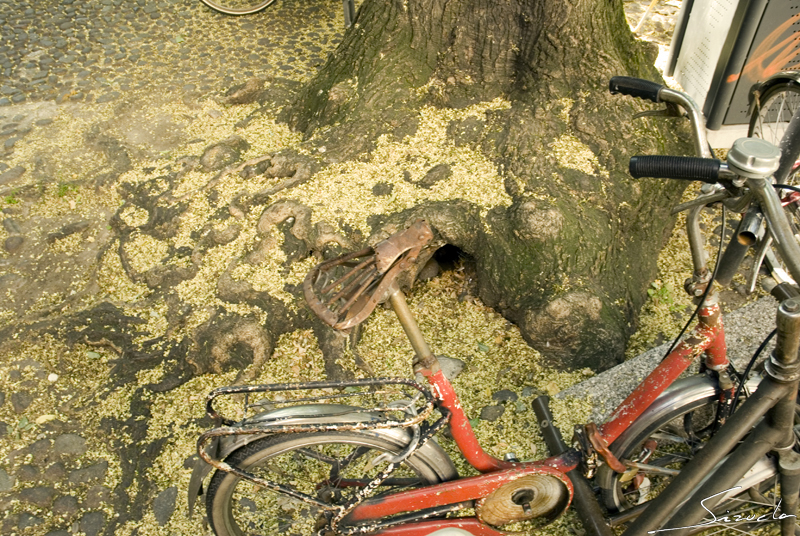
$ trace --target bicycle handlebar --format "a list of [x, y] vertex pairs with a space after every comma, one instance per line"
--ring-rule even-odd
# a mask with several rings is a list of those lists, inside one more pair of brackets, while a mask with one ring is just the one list
[[611, 79], [609, 89], [612, 94], [622, 94], [649, 100], [657, 103], [665, 102], [679, 105], [686, 111], [691, 122], [696, 151], [699, 156], [707, 158], [713, 157], [707, 141], [705, 126], [705, 119], [699, 107], [689, 95], [654, 82], [637, 78], [622, 76], [616, 76]]
[[643, 156], [634, 156], [630, 159], [629, 168], [630, 174], [635, 178], [647, 177], [686, 180], [697, 180], [712, 184], [718, 183], [720, 179], [721, 160], [695, 157], [668, 156], [656, 155], [645, 155]]
[[615, 76], [610, 79], [609, 88], [611, 94], [621, 94], [649, 100], [656, 103], [660, 103], [659, 92], [666, 87], [653, 81], [624, 76]]
[[[704, 117], [699, 107], [689, 95], [653, 82], [629, 77], [613, 77], [608, 88], [612, 94], [619, 93], [656, 102], [665, 102], [680, 105], [686, 112], [691, 122], [696, 152], [702, 158], [666, 156], [640, 156], [631, 158], [630, 171], [633, 177], [647, 177], [692, 180], [714, 183], [730, 178], [731, 174], [726, 165], [712, 158], [712, 154], [707, 141]], [[757, 200], [767, 222], [767, 226], [784, 261], [795, 280], [800, 282], [800, 247], [787, 220], [779, 198], [768, 179], [747, 179], [745, 183]], [[795, 117], [791, 124], [794, 128], [792, 132], [800, 133], [800, 121]], [[689, 232], [691, 245], [699, 240], [697, 228], [694, 233]], [[741, 252], [732, 252], [731, 256], [738, 258]]]

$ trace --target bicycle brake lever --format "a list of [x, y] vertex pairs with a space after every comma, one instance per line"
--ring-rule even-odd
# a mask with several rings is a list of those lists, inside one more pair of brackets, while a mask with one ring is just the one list
[[659, 110], [649, 110], [637, 113], [632, 117], [635, 119], [648, 116], [661, 117], [676, 117], [681, 118], [686, 116], [686, 114], [681, 112], [680, 108], [675, 104], [670, 102], [666, 102], [666, 108]]
[[700, 205], [707, 205], [730, 198], [733, 195], [727, 190], [721, 190], [712, 193], [699, 196], [695, 199], [678, 205], [671, 209], [670, 214], [673, 215], [678, 213]]

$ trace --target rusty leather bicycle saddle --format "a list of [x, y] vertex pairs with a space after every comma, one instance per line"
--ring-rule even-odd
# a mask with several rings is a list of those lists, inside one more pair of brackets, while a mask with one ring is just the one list
[[309, 306], [325, 323], [339, 330], [346, 330], [364, 321], [378, 305], [388, 297], [388, 292], [399, 275], [413, 266], [422, 250], [433, 238], [433, 232], [425, 220], [418, 220], [408, 228], [393, 235], [372, 247], [344, 255], [319, 264], [307, 274], [303, 284], [304, 293]]

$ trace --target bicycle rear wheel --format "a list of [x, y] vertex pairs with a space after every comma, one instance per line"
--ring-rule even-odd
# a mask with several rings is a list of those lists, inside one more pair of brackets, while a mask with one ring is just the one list
[[255, 13], [264, 9], [274, 3], [276, 0], [200, 0], [206, 5], [212, 9], [221, 13], [231, 15], [246, 15]]
[[[370, 482], [387, 464], [380, 456], [385, 453], [397, 454], [406, 446], [399, 440], [375, 433], [354, 431], [286, 434], [272, 435], [253, 442], [233, 452], [225, 460], [228, 464], [312, 497], [331, 507], [343, 504], [358, 490]], [[330, 508], [307, 503], [284, 494], [261, 488], [230, 473], [217, 471], [209, 483], [206, 499], [206, 505], [209, 522], [217, 536], [241, 536], [253, 534], [281, 536], [294, 536], [314, 534], [325, 524]], [[386, 493], [412, 487], [434, 484], [451, 477], [445, 469], [418, 452], [406, 459], [372, 495]]]
[[[800, 107], [800, 83], [793, 81], [788, 81], [769, 88], [761, 97], [752, 112], [748, 135], [752, 137], [758, 137], [779, 146], [786, 132], [789, 122]], [[796, 160], [798, 155], [794, 154], [792, 158]]]

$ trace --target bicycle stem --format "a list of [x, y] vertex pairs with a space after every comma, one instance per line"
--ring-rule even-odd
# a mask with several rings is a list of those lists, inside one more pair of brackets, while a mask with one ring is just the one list
[[690, 247], [694, 270], [694, 276], [701, 279], [706, 277], [708, 273], [707, 262], [707, 258], [703, 243], [704, 243], [703, 237], [699, 225], [699, 219], [702, 211], [705, 206], [702, 205], [692, 208], [686, 218], [686, 226]]

